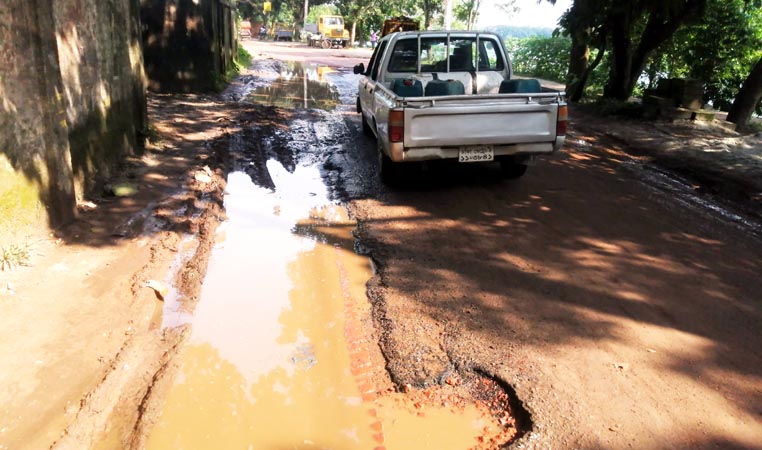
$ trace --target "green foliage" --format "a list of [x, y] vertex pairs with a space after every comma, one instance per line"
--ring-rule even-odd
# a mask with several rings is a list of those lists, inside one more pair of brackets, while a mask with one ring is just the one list
[[672, 40], [655, 54], [646, 68], [649, 83], [642, 83], [651, 86], [660, 78], [686, 77], [699, 79], [705, 82], [705, 99], [713, 104], [716, 109], [728, 110], [740, 86], [762, 54], [759, 43], [762, 42], [762, 12], [760, 8], [747, 5], [747, 0], [714, 0], [709, 3], [706, 11], [701, 20], [678, 31]]
[[239, 74], [242, 69], [247, 68], [252, 64], [252, 57], [240, 44], [238, 47], [238, 52], [233, 62], [233, 66], [224, 74], [220, 74], [214, 71], [211, 74], [212, 91], [220, 92]]
[[548, 37], [535, 36], [527, 38], [510, 38], [505, 41], [507, 49], [512, 58], [514, 72], [525, 75], [561, 82], [565, 79], [568, 67], [570, 43], [570, 39], [562, 36]]
[[307, 18], [307, 23], [317, 23], [319, 16], [324, 15], [340, 15], [339, 8], [331, 4], [322, 4], [324, 5], [310, 6], [309, 11]]
[[356, 36], [356, 40], [363, 41], [367, 41], [372, 31], [381, 31], [384, 20], [391, 17], [405, 16], [417, 20], [423, 27], [423, 20], [422, 13], [419, 7], [423, 2], [420, 0], [398, 0], [394, 2], [378, 2], [375, 0], [354, 0], [350, 2], [344, 2], [338, 3], [339, 7], [339, 11], [345, 18], [347, 29], [351, 29], [352, 23], [357, 22]]
[[238, 52], [234, 62], [238, 73], [242, 69], [251, 66], [253, 58], [243, 47], [239, 45], [238, 48]]

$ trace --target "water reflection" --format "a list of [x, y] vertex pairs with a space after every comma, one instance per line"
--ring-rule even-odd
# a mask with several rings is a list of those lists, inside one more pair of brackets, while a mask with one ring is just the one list
[[225, 203], [229, 219], [221, 228], [220, 244], [213, 250], [199, 303], [193, 315], [191, 336], [180, 357], [180, 369], [155, 426], [148, 438], [146, 449], [333, 449], [376, 448], [384, 445], [390, 449], [459, 449], [473, 447], [487, 422], [473, 405], [460, 414], [452, 414], [449, 408], [427, 407], [425, 414], [405, 402], [404, 396], [368, 397], [367, 387], [361, 392], [360, 375], [352, 372], [357, 365], [344, 333], [360, 322], [346, 313], [347, 302], [356, 303], [355, 311], [368, 307], [364, 285], [371, 275], [369, 259], [354, 253], [351, 231], [354, 225], [343, 208], [329, 202], [317, 168], [297, 166], [291, 174], [279, 163], [271, 159], [266, 165], [276, 189], [255, 186], [248, 175], [238, 172], [229, 175]]
[[247, 175], [235, 172], [229, 176], [225, 206], [230, 220], [220, 228], [225, 238], [215, 249], [211, 258], [200, 301], [193, 317], [191, 337], [183, 355], [179, 378], [169, 394], [160, 420], [149, 438], [147, 448], [345, 448], [354, 448], [362, 442], [372, 442], [371, 418], [365, 411], [358, 388], [350, 373], [349, 354], [344, 339], [343, 303], [335, 259], [338, 251], [343, 253], [344, 265], [354, 267], [362, 284], [368, 277], [368, 261], [349, 250], [320, 244], [315, 239], [291, 233], [298, 223], [314, 220], [323, 225], [332, 224], [349, 229], [350, 223], [339, 206], [331, 205], [317, 169], [297, 166], [292, 175], [276, 161], [268, 161], [267, 166], [276, 188], [272, 190], [255, 186]]
[[327, 66], [294, 62], [289, 62], [281, 65], [279, 77], [270, 84], [253, 89], [248, 95], [247, 100], [255, 103], [286, 108], [295, 108], [333, 110], [339, 105], [339, 93], [336, 87], [328, 83], [325, 76], [335, 70]]

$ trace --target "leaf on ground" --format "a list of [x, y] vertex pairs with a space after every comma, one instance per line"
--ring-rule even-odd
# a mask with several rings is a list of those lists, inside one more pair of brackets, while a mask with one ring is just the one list
[[160, 282], [155, 280], [148, 280], [144, 286], [153, 289], [158, 299], [163, 301], [169, 290], [167, 286]]

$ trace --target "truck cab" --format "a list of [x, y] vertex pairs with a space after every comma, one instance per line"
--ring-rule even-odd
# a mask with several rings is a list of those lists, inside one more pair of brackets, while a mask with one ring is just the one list
[[320, 15], [316, 24], [309, 24], [305, 25], [305, 30], [309, 31], [308, 42], [309, 46], [321, 47], [326, 49], [334, 47], [348, 47], [350, 38], [349, 33], [345, 28], [343, 17], [338, 15]]

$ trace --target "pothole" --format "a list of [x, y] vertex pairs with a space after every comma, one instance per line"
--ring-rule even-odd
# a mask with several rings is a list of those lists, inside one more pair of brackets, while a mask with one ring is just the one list
[[[366, 283], [375, 275], [367, 250], [353, 235], [357, 224], [348, 217], [345, 209], [331, 201], [321, 165], [326, 155], [291, 149], [288, 124], [275, 142], [257, 137], [252, 129], [230, 140], [232, 145], [249, 151], [234, 157], [235, 163], [227, 181], [225, 208], [228, 219], [218, 230], [218, 243], [211, 256], [201, 297], [190, 320], [191, 330], [188, 341], [177, 357], [177, 370], [145, 441], [147, 449], [180, 448], [262, 448], [483, 449], [500, 447], [521, 435], [524, 424], [514, 419], [509, 392], [497, 381], [477, 372], [454, 373], [441, 380], [443, 384], [423, 389], [393, 387], [386, 371], [367, 296]], [[315, 135], [308, 149], [323, 149], [319, 125], [298, 128], [300, 141], [309, 143], [311, 133]], [[284, 83], [298, 82], [310, 89], [309, 76], [282, 76]], [[305, 95], [290, 107], [304, 107]], [[252, 92], [260, 88], [251, 82]]]

